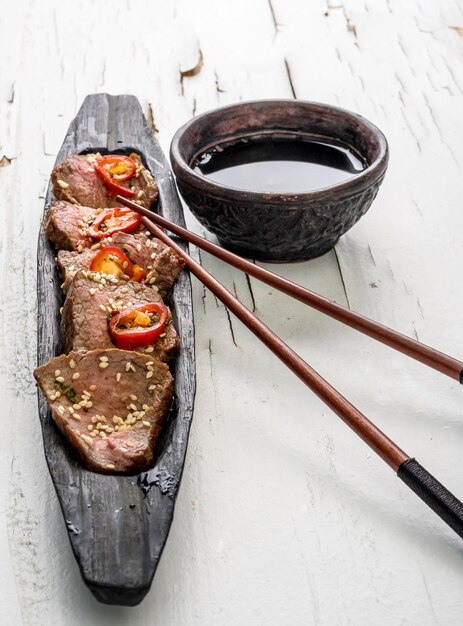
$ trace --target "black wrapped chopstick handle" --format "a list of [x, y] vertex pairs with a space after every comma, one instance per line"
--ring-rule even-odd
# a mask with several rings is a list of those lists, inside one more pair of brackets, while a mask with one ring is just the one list
[[403, 462], [399, 467], [397, 474], [400, 479], [406, 484], [438, 515], [463, 539], [463, 503], [459, 500], [414, 459], [410, 458]]

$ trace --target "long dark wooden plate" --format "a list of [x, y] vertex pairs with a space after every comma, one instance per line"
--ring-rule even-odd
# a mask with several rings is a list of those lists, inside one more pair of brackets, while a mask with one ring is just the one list
[[[194, 403], [195, 385], [194, 335], [190, 278], [184, 271], [173, 288], [168, 301], [181, 342], [181, 348], [173, 366], [175, 381], [175, 400], [159, 446], [156, 465], [149, 471], [133, 477], [107, 476], [84, 470], [52, 420], [44, 397], [39, 390], [39, 413], [42, 427], [45, 455], [67, 527], [73, 551], [78, 562], [83, 579], [98, 600], [107, 604], [136, 605], [141, 601], [149, 589], [171, 526], [176, 497], [182, 473]], [[183, 212], [168, 163], [158, 143], [154, 138], [136, 98], [128, 95], [116, 96], [97, 94], [88, 96], [69, 128], [56, 162], [60, 163], [70, 154], [86, 151], [125, 152], [137, 151], [141, 156], [159, 184], [160, 198], [155, 209], [177, 224], [184, 224]], [[55, 261], [55, 251], [41, 229], [38, 245], [38, 363], [42, 364], [61, 352], [60, 312], [62, 301]], [[54, 201], [50, 187], [46, 195], [45, 210]]]

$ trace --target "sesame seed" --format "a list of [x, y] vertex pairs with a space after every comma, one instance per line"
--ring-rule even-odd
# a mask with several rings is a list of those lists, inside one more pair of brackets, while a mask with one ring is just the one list
[[151, 278], [148, 282], [148, 284], [152, 285], [156, 282], [156, 278], [155, 277]]
[[137, 411], [137, 406], [135, 404], [131, 403], [129, 406], [129, 408], [133, 410], [133, 411]]
[[143, 420], [142, 423], [144, 425], [148, 427], [150, 427], [150, 423], [147, 421]]
[[73, 414], [74, 412], [74, 411], [73, 407], [68, 407], [68, 409], [69, 413]]
[[149, 410], [150, 407], [146, 404], [143, 404], [142, 407], [143, 410], [145, 411]]
[[57, 182], [60, 188], [65, 189], [67, 189], [69, 186], [69, 184], [64, 181], [60, 179], [58, 179]]
[[72, 369], [74, 369], [76, 365], [75, 361], [72, 358], [69, 362], [69, 367]]
[[154, 290], [157, 292], [159, 292], [159, 287], [155, 285], [153, 285], [152, 289], [153, 287], [153, 291]]
[[89, 291], [92, 296], [95, 295], [96, 291], [96, 289], [95, 288], [91, 288]]
[[116, 380], [118, 383], [121, 379], [121, 374], [119, 371], [116, 375]]
[[80, 378], [80, 374], [79, 372], [75, 372], [72, 376], [72, 380], [76, 380]]
[[99, 359], [99, 360], [103, 362], [107, 362], [109, 360], [107, 356], [103, 355], [104, 356], [100, 356]]
[[131, 400], [135, 402], [136, 400], [137, 402], [137, 397], [136, 395], [130, 394], [129, 397]]
[[127, 372], [131, 369], [131, 364], [128, 360], [128, 362], [126, 362], [125, 369], [126, 373]]
[[79, 413], [75, 412], [72, 415], [73, 419], [74, 419], [80, 422], [81, 418], [78, 414]]
[[97, 389], [96, 385], [93, 384], [89, 387], [90, 391], [96, 391], [96, 387]]
[[90, 431], [92, 431], [94, 427], [92, 424], [88, 424], [87, 429]]
[[153, 371], [148, 371], [146, 375], [146, 379], [148, 379], [152, 377], [153, 375]]
[[136, 369], [132, 363], [130, 365], [130, 369], [134, 372], [136, 372]]
[[56, 371], [55, 369], [55, 378], [59, 376], [60, 376], [61, 372], [58, 368]]
[[124, 287], [121, 289], [121, 293], [128, 293], [128, 288], [126, 287]]
[[86, 444], [93, 447], [93, 440], [89, 437], [86, 435], [82, 434], [81, 437]]
[[156, 258], [156, 253], [153, 252], [151, 255], [151, 258], [154, 259]]
[[62, 376], [58, 376], [55, 378], [56, 382], [59, 382], [64, 383], [64, 378]]
[[78, 410], [81, 408], [80, 405], [81, 404], [73, 404], [73, 409]]
[[96, 430], [94, 430], [90, 433], [91, 437], [95, 438], [97, 435], [98, 434]]
[[102, 311], [106, 313], [106, 307], [102, 304], [100, 304], [99, 307]]
[[166, 336], [166, 333], [162, 333], [160, 336], [160, 338], [162, 338]]
[[108, 469], [114, 470], [115, 469], [115, 465], [111, 463], [109, 463], [104, 466]]
[[148, 389], [150, 391], [152, 391], [156, 389], [156, 385], [150, 385]]
[[150, 346], [145, 349], [146, 354], [147, 353], [152, 353], [154, 351], [154, 347], [152, 346]]
[[57, 411], [58, 409], [58, 411], [61, 415], [64, 414], [65, 409], [64, 408], [61, 404], [60, 407], [59, 405]]
[[136, 247], [137, 251], [141, 251], [142, 249], [142, 248], [141, 244], [137, 244]]
[[93, 405], [92, 401], [87, 401], [86, 406], [86, 408], [91, 408]]
[[104, 369], [108, 367], [109, 365], [109, 363], [107, 362], [100, 362], [99, 364], [99, 368], [102, 369]]
[[83, 248], [82, 244], [79, 244], [77, 248], [77, 250], [80, 254], [83, 250]]
[[147, 239], [145, 243], [146, 247], [150, 247], [151, 243], [149, 239]]

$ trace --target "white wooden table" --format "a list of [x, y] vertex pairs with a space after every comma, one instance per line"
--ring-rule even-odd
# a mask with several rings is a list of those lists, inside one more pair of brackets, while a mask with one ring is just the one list
[[[66, 1], [23, 0], [2, 5], [0, 79], [1, 345], [0, 532], [0, 625], [111, 626], [305, 625], [460, 624], [463, 607], [463, 551], [461, 541], [377, 458], [342, 423], [194, 281], [198, 390], [187, 460], [171, 533], [149, 596], [134, 609], [100, 606], [82, 584], [44, 460], [32, 373], [36, 349], [35, 250], [47, 179], [68, 124], [87, 93], [133, 93], [139, 98], [166, 152], [174, 131], [196, 113], [243, 99], [294, 97], [337, 104], [365, 115], [386, 132], [392, 153], [386, 179], [370, 211], [338, 244], [335, 251], [309, 263], [275, 266], [279, 273], [351, 308], [451, 354], [463, 357], [462, 309], [463, 219], [463, 5], [462, 1], [324, 0]], [[241, 274], [202, 254], [204, 264], [367, 415], [457, 495], [462, 498], [463, 391], [458, 384], [251, 280], [251, 290]], [[181, 72], [195, 67], [201, 51], [205, 63], [197, 76], [181, 78]], [[187, 210], [189, 228], [202, 230]]]

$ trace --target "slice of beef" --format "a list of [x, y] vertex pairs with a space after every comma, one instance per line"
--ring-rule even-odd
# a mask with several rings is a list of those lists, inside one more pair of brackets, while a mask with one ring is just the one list
[[117, 349], [74, 352], [56, 357], [35, 370], [34, 375], [49, 404], [53, 419], [81, 458], [84, 466], [91, 470], [104, 473], [135, 473], [149, 468], [153, 462], [155, 445], [173, 397], [173, 380], [167, 365], [142, 354]]
[[78, 206], [66, 201], [57, 201], [52, 204], [48, 210], [45, 222], [44, 229], [45, 234], [55, 245], [58, 249], [71, 250], [79, 250], [90, 247], [94, 242], [86, 234], [87, 228], [94, 220], [97, 214], [97, 209], [84, 206]]
[[178, 256], [174, 250], [156, 238], [147, 237], [144, 231], [136, 234], [119, 233], [112, 237], [107, 238], [95, 244], [89, 249], [84, 249], [81, 253], [72, 251], [59, 251], [57, 257], [57, 264], [63, 279], [62, 288], [66, 292], [76, 272], [84, 269], [88, 269], [94, 256], [99, 249], [106, 246], [116, 246], [121, 248], [133, 262], [144, 268], [147, 274], [145, 282], [151, 285], [163, 296], [167, 293], [184, 267], [184, 261]]
[[[95, 161], [102, 155], [96, 154], [88, 154], [86, 155], [71, 155], [61, 164], [52, 171], [51, 178], [53, 185], [53, 193], [58, 199], [85, 206], [96, 208], [114, 207], [119, 205], [114, 196], [108, 195], [108, 190], [102, 179], [97, 175], [94, 169]], [[130, 188], [134, 191], [133, 200], [145, 207], [149, 208], [157, 198], [158, 189], [151, 174], [143, 165], [137, 154], [129, 155], [137, 161], [137, 169], [135, 175], [127, 181], [119, 184], [125, 187]]]
[[[112, 310], [120, 310], [128, 306], [153, 302], [163, 302], [161, 297], [151, 286], [132, 282], [124, 283], [119, 281], [115, 284], [108, 282], [101, 274], [84, 271], [78, 273], [75, 277], [68, 292], [62, 312], [62, 326], [65, 351], [78, 350], [91, 350], [97, 348], [109, 348], [114, 347], [111, 341], [108, 328], [108, 316]], [[148, 349], [139, 349], [140, 352], [151, 353], [160, 360], [166, 361], [174, 357], [179, 345], [179, 339], [171, 319], [170, 318], [160, 338]]]

